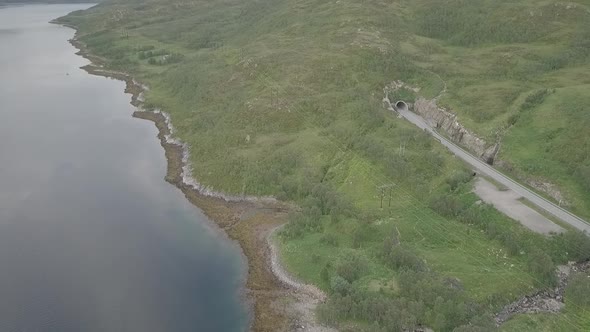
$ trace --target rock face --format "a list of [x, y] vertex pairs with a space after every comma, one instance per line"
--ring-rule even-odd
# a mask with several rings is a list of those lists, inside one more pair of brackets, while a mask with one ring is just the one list
[[[478, 137], [460, 124], [456, 115], [442, 108], [437, 106], [437, 101], [446, 91], [446, 83], [445, 87], [438, 96], [430, 100], [421, 97], [417, 98], [413, 104], [407, 101], [389, 100], [389, 94], [403, 88], [417, 94], [420, 92], [420, 88], [415, 87], [398, 80], [390, 83], [384, 89], [385, 98], [383, 100], [383, 104], [385, 108], [391, 111], [400, 111], [400, 107], [408, 107], [415, 113], [421, 116], [430, 126], [443, 132], [452, 140], [468, 149], [489, 165], [495, 165], [499, 168], [507, 171], [511, 173], [515, 171], [511, 164], [505, 160], [496, 160], [500, 147], [500, 142], [490, 143]], [[557, 186], [548, 182], [543, 179], [532, 179], [525, 174], [517, 174], [515, 175], [532, 187], [550, 196], [561, 206], [569, 207], [571, 204], [561, 192]]]
[[545, 193], [555, 200], [561, 206], [569, 207], [571, 204], [564, 196], [561, 192], [556, 185], [548, 182], [536, 179], [532, 179], [527, 181], [528, 184], [535, 189]]
[[571, 272], [586, 272], [590, 270], [590, 261], [578, 263], [571, 262], [567, 265], [559, 266], [556, 272], [558, 279], [557, 285], [554, 289], [544, 290], [528, 296], [525, 296], [516, 301], [505, 306], [500, 312], [495, 315], [494, 319], [498, 327], [516, 314], [529, 313], [538, 313], [542, 312], [557, 313], [565, 306], [564, 301], [564, 295]]
[[499, 150], [499, 143], [489, 144], [485, 141], [469, 131], [458, 122], [457, 116], [442, 108], [438, 107], [435, 100], [428, 100], [421, 97], [414, 102], [413, 111], [421, 116], [427, 121], [429, 125], [443, 131], [455, 142], [467, 147], [488, 164], [492, 165]]

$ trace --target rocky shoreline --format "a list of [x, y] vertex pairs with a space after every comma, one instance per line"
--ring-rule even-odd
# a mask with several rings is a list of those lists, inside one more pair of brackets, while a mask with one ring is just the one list
[[290, 330], [295, 331], [322, 332], [336, 332], [337, 330], [333, 328], [320, 325], [315, 318], [315, 307], [326, 300], [326, 295], [319, 289], [312, 285], [301, 283], [288, 273], [280, 261], [279, 248], [272, 240], [274, 234], [280, 230], [285, 225], [283, 224], [272, 230], [267, 239], [270, 250], [270, 262], [272, 271], [281, 283], [294, 290], [293, 294], [297, 300], [291, 307], [290, 310], [296, 317], [291, 322]]
[[[131, 94], [131, 104], [139, 109], [132, 114], [137, 118], [152, 121], [158, 129], [158, 138], [164, 150], [167, 161], [167, 171], [165, 180], [180, 189], [188, 200], [200, 209], [232, 239], [238, 242], [248, 263], [248, 270], [245, 288], [245, 294], [253, 312], [249, 329], [253, 331], [335, 331], [324, 327], [316, 322], [314, 308], [326, 298], [319, 289], [311, 293], [307, 291], [310, 286], [298, 282], [289, 276], [287, 281], [283, 278], [287, 273], [278, 260], [278, 249], [272, 244], [271, 237], [278, 228], [286, 223], [286, 216], [294, 208], [271, 197], [259, 197], [240, 195], [228, 195], [213, 190], [198, 183], [191, 175], [192, 170], [189, 161], [188, 146], [173, 137], [173, 127], [167, 114], [159, 110], [141, 110], [142, 96], [147, 87], [136, 81], [126, 73], [110, 70], [103, 68], [104, 59], [90, 54], [79, 40], [77, 33], [70, 43], [80, 51], [76, 53], [92, 62], [81, 68], [90, 74], [120, 80], [126, 83], [125, 92]], [[76, 30], [75, 26], [65, 25]]]

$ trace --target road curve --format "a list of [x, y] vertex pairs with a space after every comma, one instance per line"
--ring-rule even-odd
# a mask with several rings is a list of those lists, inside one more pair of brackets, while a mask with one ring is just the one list
[[[415, 125], [431, 134], [436, 139], [454, 154], [472, 166], [481, 173], [486, 175], [522, 196], [538, 207], [554, 216], [560, 220], [589, 235], [590, 233], [590, 223], [587, 221], [560, 207], [531, 190], [508, 177], [446, 138], [433, 129], [422, 117], [415, 113], [403, 108], [396, 110], [398, 114]], [[393, 111], [393, 106], [389, 108]]]

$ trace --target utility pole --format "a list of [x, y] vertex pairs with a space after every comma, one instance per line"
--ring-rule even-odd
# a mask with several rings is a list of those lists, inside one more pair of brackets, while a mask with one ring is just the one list
[[400, 156], [404, 156], [405, 155], [405, 151], [407, 142], [406, 141], [402, 142], [404, 143], [400, 142], [399, 153]]
[[381, 210], [383, 207], [383, 201], [387, 191], [388, 193], [388, 207], [391, 207], [391, 205], [393, 194], [393, 188], [395, 185], [395, 183], [391, 183], [389, 184], [385, 184], [378, 187], [378, 192], [380, 200], [380, 206]]
[[386, 195], [387, 192], [388, 194], [388, 207], [391, 207], [391, 204], [393, 196], [393, 187], [397, 184], [393, 183], [389, 183], [391, 184], [385, 184], [378, 187], [378, 193], [380, 200], [380, 207], [382, 210], [383, 206], [383, 201]]
[[392, 194], [393, 186], [390, 186], [389, 189], [389, 196], [388, 207], [391, 207]]

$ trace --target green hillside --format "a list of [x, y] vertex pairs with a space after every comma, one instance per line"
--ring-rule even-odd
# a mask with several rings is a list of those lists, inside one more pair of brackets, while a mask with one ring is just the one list
[[[127, 71], [150, 86], [145, 105], [170, 112], [178, 137], [190, 144], [195, 177], [207, 185], [227, 192], [272, 195], [301, 207], [278, 238], [286, 264], [295, 275], [329, 292], [330, 300], [318, 310], [323, 321], [356, 331], [397, 331], [421, 325], [440, 331], [484, 331], [494, 328], [489, 316], [506, 304], [536, 288], [549, 287], [555, 283], [554, 264], [590, 258], [584, 238], [572, 233], [546, 238], [527, 231], [492, 208], [475, 204], [470, 172], [425, 133], [389, 113], [382, 107], [383, 88], [396, 79], [421, 88], [419, 92], [403, 89], [397, 92], [400, 98], [433, 97], [448, 87], [440, 102], [458, 114], [463, 124], [488, 141], [502, 140], [500, 156], [505, 170], [520, 177], [555, 183], [575, 212], [590, 217], [590, 120], [585, 101], [590, 98], [590, 2], [454, 0], [379, 1], [257, 0], [110, 2], [61, 19], [78, 27], [81, 40], [111, 68]], [[590, 330], [589, 306], [567, 304], [564, 314], [537, 317], [521, 316], [512, 322], [515, 329], [535, 331], [540, 319], [548, 319], [564, 330]]]

